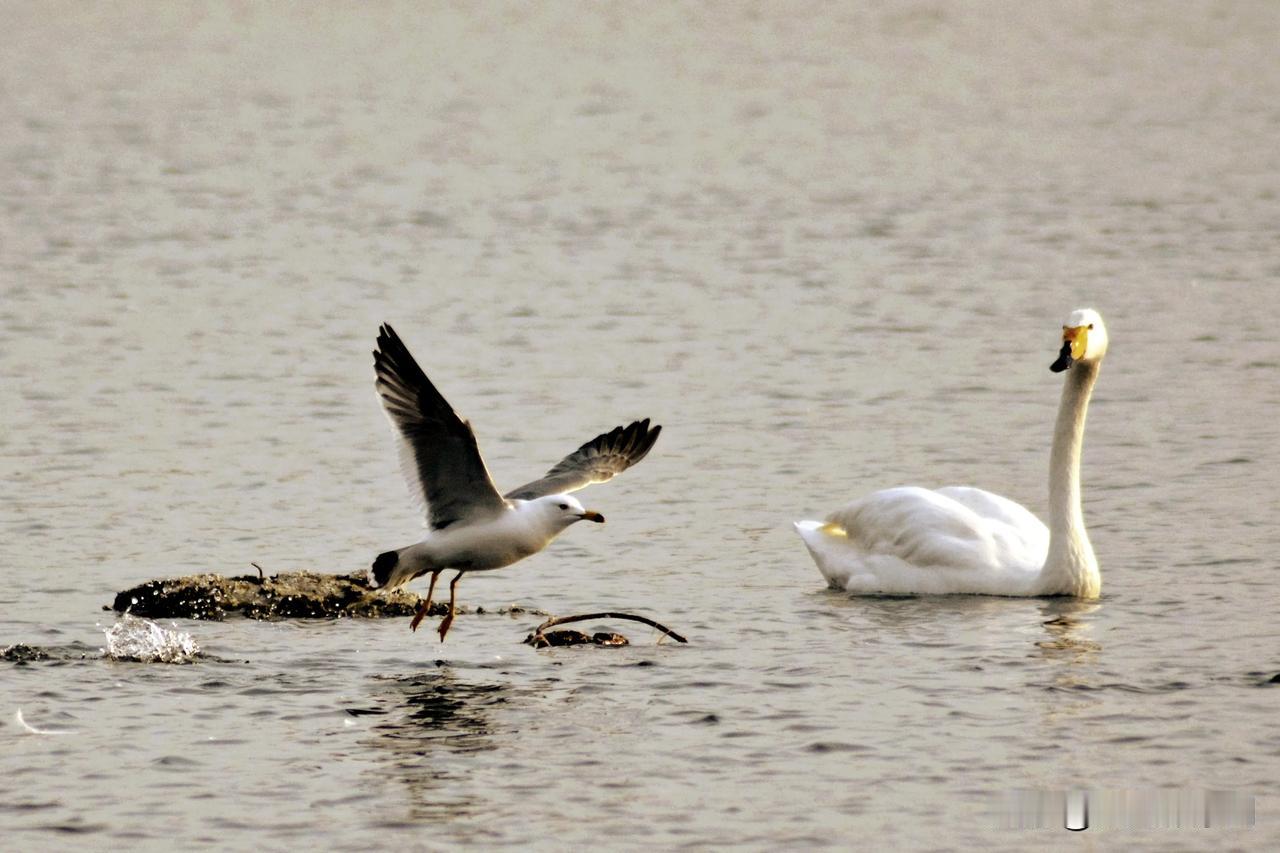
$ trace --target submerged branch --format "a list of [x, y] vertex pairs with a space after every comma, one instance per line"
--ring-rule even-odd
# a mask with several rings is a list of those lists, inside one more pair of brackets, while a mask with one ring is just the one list
[[600, 612], [587, 614], [549, 618], [538, 626], [525, 642], [535, 645], [550, 645], [544, 635], [544, 631], [555, 626], [576, 622], [597, 619], [622, 619], [640, 622], [656, 629], [680, 643], [687, 643], [687, 639], [674, 631], [659, 623], [646, 617], [620, 612]]

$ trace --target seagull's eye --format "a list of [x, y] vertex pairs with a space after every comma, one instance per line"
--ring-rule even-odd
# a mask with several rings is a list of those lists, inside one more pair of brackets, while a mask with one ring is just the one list
[[567, 510], [569, 507], [567, 503], [561, 503], [557, 506], [562, 510]]
[[1094, 328], [1094, 324], [1090, 323], [1088, 326], [1088, 329], [1091, 330]]

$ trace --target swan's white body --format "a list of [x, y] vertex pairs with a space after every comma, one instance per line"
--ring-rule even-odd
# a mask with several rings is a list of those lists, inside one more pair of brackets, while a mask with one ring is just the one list
[[933, 490], [907, 486], [875, 492], [832, 513], [825, 522], [803, 521], [794, 525], [830, 587], [860, 594], [978, 594], [1020, 596], [1070, 595], [1096, 599], [1102, 586], [1098, 565], [1084, 525], [1080, 501], [1079, 466], [1087, 406], [1108, 341], [1100, 315], [1087, 308], [1074, 312], [1064, 328], [1062, 354], [1052, 367], [1056, 372], [1069, 368], [1059, 409], [1050, 460], [1049, 527], [1019, 504], [981, 489], [957, 486]]

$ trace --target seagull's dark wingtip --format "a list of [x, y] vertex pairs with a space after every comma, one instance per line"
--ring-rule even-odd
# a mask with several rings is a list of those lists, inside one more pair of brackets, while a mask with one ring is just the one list
[[655, 425], [651, 428], [649, 427], [650, 419], [646, 418], [632, 425], [637, 427], [634, 438], [631, 443], [630, 454], [634, 464], [644, 458], [653, 447], [662, 429], [661, 425]]

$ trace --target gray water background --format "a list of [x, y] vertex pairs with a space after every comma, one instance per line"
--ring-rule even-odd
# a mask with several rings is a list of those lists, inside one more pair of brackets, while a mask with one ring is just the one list
[[[0, 832], [13, 849], [578, 847], [810, 847], [1016, 850], [1089, 843], [1060, 832], [1029, 836], [990, 829], [989, 798], [1017, 788], [1225, 788], [1257, 796], [1258, 828], [1208, 841], [1215, 849], [1280, 845], [1280, 691], [1257, 686], [1280, 668], [1276, 615], [1280, 501], [1280, 5], [1267, 2], [576, 5], [5, 3], [0, 70], [0, 572], [0, 640], [85, 651], [87, 660], [0, 666]], [[633, 472], [582, 494], [610, 523], [573, 529], [540, 556], [459, 585], [466, 605], [640, 610], [690, 636], [682, 648], [620, 623], [630, 649], [533, 651], [519, 643], [537, 617], [461, 616], [444, 646], [402, 621], [180, 622], [213, 658], [181, 668], [97, 660], [113, 592], [154, 577], [204, 571], [354, 570], [419, 533], [371, 387], [371, 346], [379, 322], [392, 321], [455, 407], [474, 422], [495, 479], [510, 488], [604, 428], [648, 415], [666, 427], [653, 453]], [[1065, 315], [1087, 304], [1105, 313], [1113, 341], [1091, 410], [1084, 460], [1085, 512], [1104, 573], [1102, 601], [852, 598], [827, 590], [790, 527], [879, 486], [977, 484], [1044, 511], [1048, 443], [1061, 380], [1047, 372]], [[1124, 842], [1194, 850], [1206, 836], [1161, 834]]]

